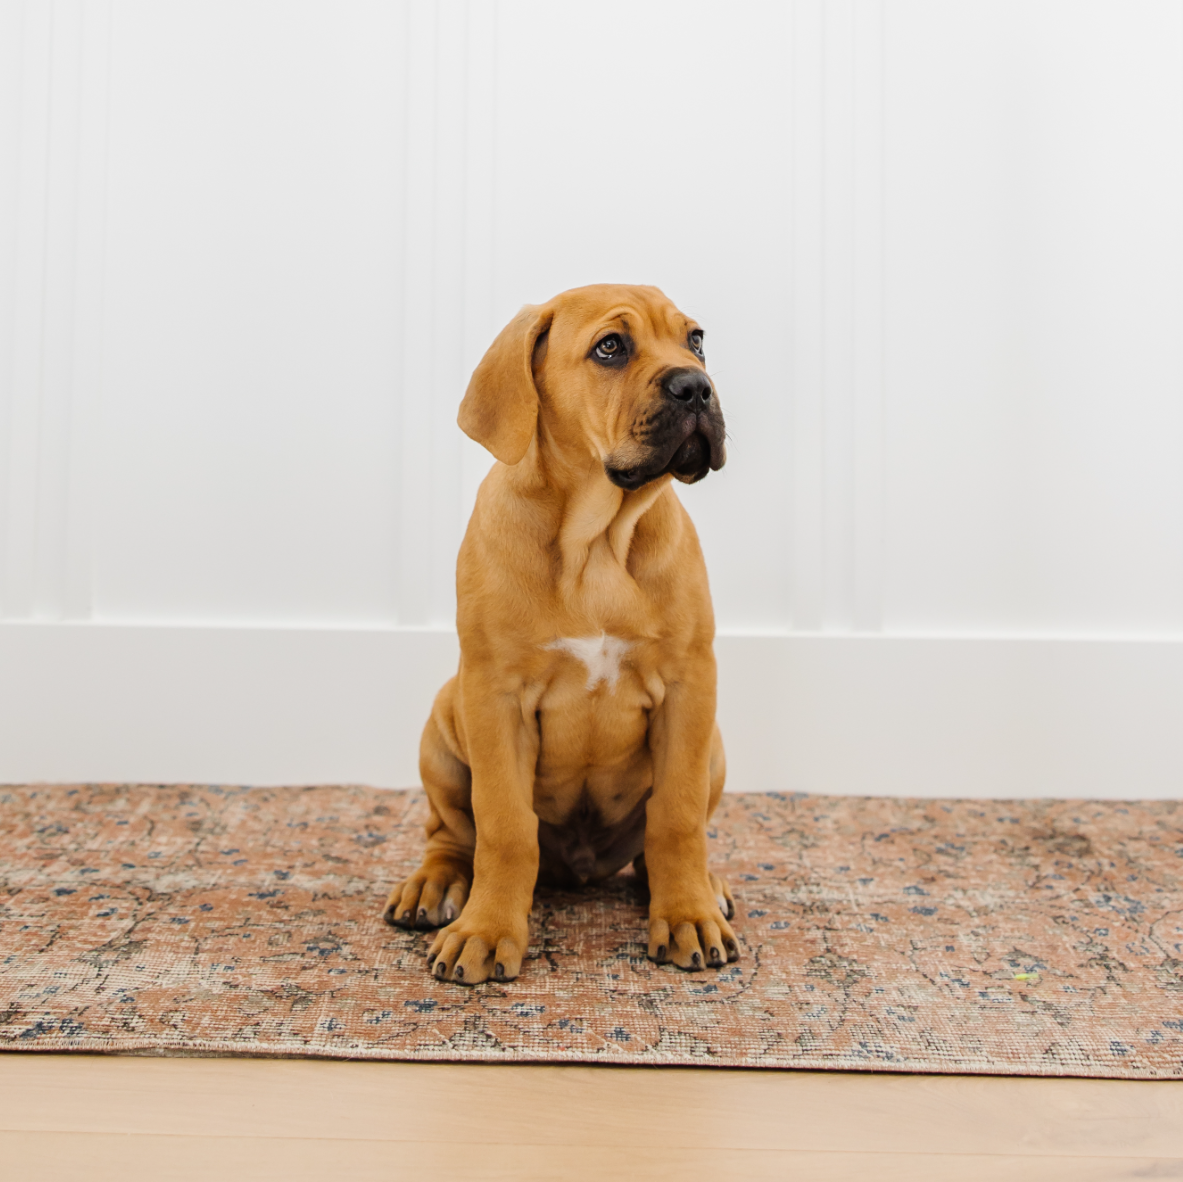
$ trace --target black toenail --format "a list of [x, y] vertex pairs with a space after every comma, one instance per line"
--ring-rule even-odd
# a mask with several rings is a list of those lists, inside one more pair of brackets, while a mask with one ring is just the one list
[[504, 965], [499, 962], [495, 964], [494, 975], [497, 980], [503, 980], [505, 976], [505, 972]]
[[710, 950], [710, 955], [711, 959], [716, 961], [721, 959], [721, 955], [720, 950], [716, 947], [712, 947]]
[[454, 978], [457, 980], [463, 980], [465, 974], [463, 967], [458, 965], [454, 970]]
[[418, 922], [425, 922], [427, 918], [427, 910], [424, 908], [420, 908], [418, 912]]
[[441, 979], [446, 977], [446, 963], [441, 959], [436, 962], [435, 969], [435, 975]]
[[412, 911], [408, 909], [403, 914], [401, 918], [403, 922], [410, 922], [412, 918]]
[[657, 947], [656, 960], [664, 960], [667, 954], [667, 945], [662, 944]]
[[697, 951], [692, 954], [691, 961], [693, 967], [697, 968], [701, 967], [701, 954]]

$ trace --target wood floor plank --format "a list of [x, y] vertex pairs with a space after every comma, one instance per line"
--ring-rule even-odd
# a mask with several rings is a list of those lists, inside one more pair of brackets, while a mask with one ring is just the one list
[[716, 1152], [839, 1152], [1183, 1159], [1183, 1082], [1158, 1082], [717, 1070], [132, 1057], [0, 1053], [0, 1128], [16, 1133], [79, 1133], [261, 1139], [296, 1139], [465, 1145], [588, 1145], [643, 1151], [657, 1142]]
[[0, 1132], [0, 1156], [10, 1177], [49, 1182], [117, 1182], [150, 1177], [155, 1182], [205, 1182], [210, 1178], [248, 1178], [255, 1182], [322, 1182], [325, 1177], [347, 1177], [353, 1182], [370, 1182], [439, 1176], [513, 1182], [614, 1177], [679, 1178], [700, 1174], [721, 1182], [795, 1178], [819, 1182], [951, 1182], [995, 1182], [1012, 1177], [1029, 1182], [1116, 1182], [1126, 1179], [1183, 1179], [1183, 1162], [1178, 1159], [818, 1152], [671, 1147], [662, 1144], [628, 1147], [481, 1144], [413, 1141], [391, 1142], [338, 1139], [219, 1137], [69, 1133]]

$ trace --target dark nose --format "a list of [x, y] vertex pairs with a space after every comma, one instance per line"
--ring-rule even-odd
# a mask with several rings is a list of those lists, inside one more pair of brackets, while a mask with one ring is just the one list
[[692, 409], [701, 409], [709, 403], [713, 390], [712, 384], [709, 378], [703, 371], [696, 368], [674, 369], [666, 375], [662, 382], [662, 388], [665, 394]]

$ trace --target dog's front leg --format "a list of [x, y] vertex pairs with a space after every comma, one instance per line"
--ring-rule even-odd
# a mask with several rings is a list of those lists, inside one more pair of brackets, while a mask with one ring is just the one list
[[460, 688], [465, 732], [472, 775], [472, 805], [476, 834], [472, 891], [459, 918], [438, 932], [428, 954], [435, 977], [467, 984], [516, 978], [528, 945], [528, 921], [539, 864], [538, 823], [533, 808], [533, 782], [538, 753], [538, 730], [527, 727], [518, 696], [488, 689], [493, 677], [462, 670]]
[[714, 657], [699, 662], [669, 688], [650, 725], [650, 745], [654, 760], [654, 787], [646, 809], [645, 857], [650, 893], [648, 956], [659, 963], [669, 961], [688, 971], [739, 960], [739, 944], [720, 906], [720, 891], [713, 882], [707, 865], [706, 826], [710, 804], [710, 765], [715, 706]]

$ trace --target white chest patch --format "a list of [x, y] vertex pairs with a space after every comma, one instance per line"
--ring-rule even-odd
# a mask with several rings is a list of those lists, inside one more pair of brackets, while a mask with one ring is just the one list
[[561, 638], [545, 646], [549, 650], [564, 651], [584, 663], [588, 670], [587, 690], [592, 690], [602, 681], [607, 682], [610, 690], [614, 690], [619, 678], [622, 659], [631, 647], [630, 643], [618, 638], [602, 634], [598, 637], [578, 638]]

